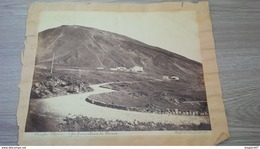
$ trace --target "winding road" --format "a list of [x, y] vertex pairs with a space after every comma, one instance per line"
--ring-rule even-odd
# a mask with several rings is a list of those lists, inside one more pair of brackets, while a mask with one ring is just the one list
[[90, 86], [94, 91], [80, 94], [67, 95], [38, 100], [37, 99], [35, 107], [40, 107], [38, 112], [43, 113], [50, 112], [62, 116], [73, 116], [79, 115], [91, 117], [96, 118], [102, 118], [106, 120], [117, 120], [117, 119], [125, 121], [133, 122], [136, 120], [140, 122], [158, 122], [171, 123], [176, 125], [189, 124], [195, 124], [197, 125], [201, 123], [209, 123], [208, 117], [200, 116], [190, 116], [172, 115], [164, 114], [146, 113], [130, 111], [116, 109], [105, 107], [100, 106], [86, 102], [85, 99], [91, 95], [113, 92], [116, 91], [110, 89], [102, 88], [99, 86], [110, 84], [111, 82], [106, 83], [91, 85]]

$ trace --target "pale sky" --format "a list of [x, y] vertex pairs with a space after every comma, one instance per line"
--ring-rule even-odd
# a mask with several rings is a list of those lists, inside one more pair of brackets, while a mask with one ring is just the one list
[[91, 11], [45, 11], [41, 13], [39, 26], [38, 31], [40, 32], [47, 29], [61, 26], [62, 25], [78, 25], [95, 28], [116, 33], [121, 34], [140, 41], [153, 46], [159, 47], [172, 52], [179, 54], [196, 61], [201, 62], [200, 47], [199, 36], [199, 32], [198, 25], [196, 19], [196, 11], [187, 11], [165, 12], [113, 12]]

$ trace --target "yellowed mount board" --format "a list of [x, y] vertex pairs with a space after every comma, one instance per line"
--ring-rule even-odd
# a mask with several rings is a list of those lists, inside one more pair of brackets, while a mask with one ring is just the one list
[[[99, 3], [33, 3], [28, 10], [25, 50], [22, 54], [22, 73], [20, 86], [20, 97], [17, 118], [19, 129], [19, 145], [215, 145], [229, 138], [227, 123], [222, 97], [215, 52], [215, 48], [210, 17], [208, 2], [191, 3], [187, 2], [167, 2], [165, 3], [141, 4], [113, 3], [109, 4]], [[204, 76], [202, 83], [205, 82], [207, 110], [199, 114], [191, 110], [172, 110], [168, 108], [166, 110], [142, 111], [142, 108], [127, 108], [123, 105], [115, 107], [113, 103], [97, 102], [98, 97], [106, 98], [117, 93], [104, 93], [110, 89], [105, 89], [101, 91], [105, 96], [97, 94], [93, 96], [87, 95], [92, 92], [91, 87], [100, 89], [98, 85], [80, 83], [79, 87], [73, 85], [66, 87], [66, 82], [54, 74], [62, 68], [66, 73], [76, 71], [77, 76], [84, 76], [84, 71], [121, 75], [117, 78], [131, 75], [143, 77], [142, 82], [146, 79], [155, 81], [159, 84], [178, 83], [184, 82], [186, 74], [181, 75], [177, 73], [173, 76], [162, 74], [162, 68], [153, 68], [158, 70], [157, 74], [150, 77], [145, 73], [152, 70], [147, 65], [152, 66], [149, 62], [149, 56], [144, 62], [143, 57], [148, 57], [142, 53], [138, 53], [143, 63], [132, 62], [139, 66], [123, 66], [115, 65], [108, 68], [108, 64], [99, 56], [98, 49], [89, 48], [88, 42], [81, 42], [86, 36], [79, 32], [88, 30], [99, 46], [106, 50], [99, 42], [110, 41], [114, 43], [110, 46], [115, 48], [123, 42], [134, 44], [135, 48], [141, 46], [159, 50], [168, 51], [166, 55], [171, 55], [171, 52], [180, 55], [182, 62], [190, 62], [196, 69], [201, 62], [203, 67], [202, 76]], [[66, 51], [58, 53], [56, 48], [66, 44], [65, 50], [71, 41], [75, 42], [80, 41], [78, 45], [83, 45], [78, 49], [89, 49], [97, 58], [101, 66], [97, 67], [92, 70], [88, 67], [84, 67], [83, 61], [76, 63], [78, 67], [62, 67], [61, 63], [73, 65], [77, 55], [69, 54], [71, 61], [67, 59], [66, 63], [62, 56]], [[174, 94], [166, 99], [175, 106], [186, 104], [193, 105], [202, 105], [195, 101], [179, 100]], [[79, 94], [89, 97], [89, 107], [84, 108], [84, 103], [73, 107]], [[96, 129], [90, 130], [83, 124], [96, 118], [96, 125], [100, 125], [100, 132]], [[61, 85], [51, 85], [52, 93], [46, 84], [46, 78], [53, 79]], [[186, 64], [178, 64], [172, 63], [172, 67], [181, 72]], [[110, 125], [115, 125], [119, 128], [125, 128], [127, 124], [127, 130], [121, 129], [111, 130]], [[202, 123], [208, 123], [207, 129], [196, 127]], [[41, 82], [35, 82], [39, 70], [45, 72], [38, 76]], [[104, 113], [95, 114], [101, 111], [91, 111], [91, 107], [99, 109]], [[137, 83], [132, 80], [120, 83], [131, 84]], [[68, 35], [67, 31], [71, 31], [69, 35], [73, 35], [73, 39], [64, 37]], [[86, 131], [78, 131], [84, 126], [86, 127]], [[77, 40], [73, 41], [74, 36], [80, 35]], [[61, 29], [66, 31], [56, 36]], [[37, 114], [34, 110], [45, 111]], [[56, 51], [48, 55], [48, 50]], [[187, 74], [194, 73], [184, 69]], [[189, 128], [192, 124], [196, 129]], [[85, 53], [79, 53], [78, 58]], [[64, 88], [71, 93], [64, 92]], [[72, 97], [75, 102], [70, 103]], [[56, 86], [59, 90], [53, 91]], [[121, 93], [122, 97], [124, 98], [125, 93]], [[131, 54], [136, 54], [134, 49]], [[83, 117], [90, 114], [89, 118]], [[60, 95], [54, 94], [60, 91]], [[130, 58], [126, 63], [133, 60]], [[163, 75], [160, 79], [158, 74]], [[41, 91], [45, 94], [40, 96]], [[51, 120], [59, 123], [54, 124]], [[39, 99], [34, 99], [35, 95]], [[47, 119], [52, 115], [52, 119]], [[166, 128], [164, 122], [168, 124]], [[129, 52], [127, 56], [131, 57]], [[103, 124], [108, 126], [104, 128]], [[46, 132], [47, 125], [49, 129]], [[113, 42], [120, 41], [120, 43]]]

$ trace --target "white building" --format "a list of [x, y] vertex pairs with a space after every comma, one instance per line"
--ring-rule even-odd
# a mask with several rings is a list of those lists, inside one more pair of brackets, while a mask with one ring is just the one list
[[170, 80], [169, 76], [163, 76], [162, 79], [166, 81], [169, 81]]
[[104, 70], [104, 68], [102, 67], [96, 67], [96, 70]]
[[137, 66], [135, 66], [131, 68], [131, 71], [134, 72], [143, 72], [143, 67]]
[[178, 80], [176, 81], [180, 80], [180, 78], [176, 76], [171, 76], [170, 78], [174, 80]]
[[125, 67], [117, 67], [115, 68], [119, 71], [126, 71], [128, 69]]
[[143, 72], [143, 67], [137, 66], [135, 66], [129, 69], [125, 68], [127, 67], [122, 67], [110, 68], [111, 71], [117, 71], [130, 72]]
[[111, 71], [117, 71], [117, 69], [115, 68], [110, 68]]

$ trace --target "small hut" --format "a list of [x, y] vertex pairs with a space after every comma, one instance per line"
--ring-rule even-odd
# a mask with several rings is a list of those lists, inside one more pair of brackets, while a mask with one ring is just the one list
[[170, 80], [169, 76], [166, 76], [166, 75], [161, 78], [165, 81], [169, 81]]
[[171, 76], [170, 79], [178, 81], [179, 79], [180, 81], [180, 78], [176, 76]]

